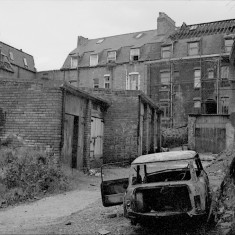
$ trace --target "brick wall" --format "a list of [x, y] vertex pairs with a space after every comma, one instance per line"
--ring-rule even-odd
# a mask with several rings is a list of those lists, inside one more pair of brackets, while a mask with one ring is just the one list
[[[140, 90], [147, 94], [147, 78], [146, 67], [143, 62], [138, 62], [130, 64], [128, 63], [120, 65], [116, 65], [112, 67], [105, 66], [93, 67], [89, 67], [79, 68], [79, 72], [75, 69], [62, 71], [60, 70], [43, 71], [36, 74], [36, 79], [54, 80], [58, 80], [71, 82], [71, 84], [77, 87], [83, 87], [94, 88], [94, 79], [99, 78], [99, 87], [104, 88], [104, 74], [110, 74], [110, 88], [117, 90], [126, 90], [126, 78], [129, 73], [134, 72], [138, 72], [140, 76]], [[79, 85], [78, 85], [76, 81], [79, 81]]]
[[98, 96], [104, 98], [110, 102], [111, 104], [106, 113], [104, 119], [104, 138], [103, 161], [104, 163], [111, 162], [127, 160], [136, 158], [138, 155], [138, 123], [139, 101], [138, 92], [134, 91], [113, 91], [102, 89], [98, 89], [93, 92]]
[[41, 83], [37, 83], [24, 80], [19, 81], [15, 80], [8, 80], [0, 79], [0, 107], [5, 116], [5, 121], [0, 134], [0, 138], [4, 138], [10, 135], [20, 136], [26, 145], [40, 145], [52, 148], [59, 157], [60, 152], [61, 132], [62, 106], [62, 92], [60, 88], [45, 86]]

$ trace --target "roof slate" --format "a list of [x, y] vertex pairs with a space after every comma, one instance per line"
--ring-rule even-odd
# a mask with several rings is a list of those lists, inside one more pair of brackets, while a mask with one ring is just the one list
[[[79, 67], [89, 66], [89, 60], [90, 54], [99, 54], [99, 65], [106, 64], [107, 62], [107, 52], [111, 50], [117, 50], [117, 59], [116, 63], [129, 62], [129, 52], [131, 48], [141, 48], [141, 50], [145, 50], [149, 51], [149, 49], [146, 49], [146, 45], [150, 44], [150, 47], [156, 47], [156, 44], [162, 42], [167, 36], [157, 36], [157, 30], [147, 30], [149, 31], [144, 31], [126, 34], [107, 37], [104, 37], [102, 43], [97, 44], [98, 39], [99, 40], [103, 38], [92, 39], [88, 40], [86, 44], [78, 47], [71, 52], [67, 57], [62, 68], [70, 68], [70, 60], [71, 56], [77, 56], [79, 55], [81, 59], [79, 63]], [[153, 56], [153, 54], [145, 55], [141, 53], [141, 57], [140, 57], [139, 61], [149, 59]], [[142, 37], [137, 38], [135, 37], [141, 33], [143, 33]]]
[[203, 23], [199, 24], [187, 25], [184, 23], [175, 33], [170, 36], [171, 39], [176, 40], [185, 38], [198, 37], [206, 35], [219, 34], [231, 34], [235, 33], [235, 19], [231, 19], [229, 20], [217, 21], [213, 22]]
[[[8, 59], [12, 65], [15, 65], [24, 68], [33, 72], [37, 71], [35, 70], [34, 57], [22, 51], [0, 41], [1, 50], [4, 55], [8, 57]], [[24, 63], [23, 58], [26, 58], [28, 66], [29, 67], [25, 67]], [[14, 53], [13, 54], [14, 60], [11, 60], [10, 57], [10, 52]]]

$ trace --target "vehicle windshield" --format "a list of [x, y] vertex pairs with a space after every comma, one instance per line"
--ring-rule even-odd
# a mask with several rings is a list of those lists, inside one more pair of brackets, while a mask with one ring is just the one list
[[157, 162], [152, 163], [140, 164], [135, 164], [131, 166], [131, 181], [133, 185], [136, 184], [147, 183], [158, 182], [173, 181], [186, 180], [190, 180], [191, 176], [189, 166], [192, 165], [196, 168], [196, 164], [191, 160], [179, 160], [175, 161]]

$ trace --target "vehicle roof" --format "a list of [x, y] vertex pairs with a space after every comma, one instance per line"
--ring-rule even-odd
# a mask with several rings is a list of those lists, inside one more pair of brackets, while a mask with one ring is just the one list
[[179, 160], [187, 160], [195, 158], [195, 156], [198, 154], [194, 151], [190, 151], [186, 150], [188, 151], [174, 151], [166, 152], [156, 153], [145, 155], [140, 156], [135, 159], [132, 163], [133, 164], [140, 164], [156, 162], [176, 161]]

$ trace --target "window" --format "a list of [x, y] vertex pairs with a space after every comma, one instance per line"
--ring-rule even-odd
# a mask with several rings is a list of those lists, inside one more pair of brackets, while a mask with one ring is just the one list
[[131, 49], [130, 52], [130, 61], [138, 61], [139, 59], [140, 53], [140, 49], [138, 48], [134, 48], [136, 49]]
[[168, 102], [161, 102], [160, 105], [160, 107], [163, 112], [163, 118], [169, 118], [170, 116], [170, 106]]
[[199, 53], [199, 42], [192, 42], [188, 43], [188, 55], [190, 56], [194, 55], [198, 55]]
[[93, 85], [94, 88], [99, 88], [99, 78], [94, 78], [96, 79], [93, 79], [94, 84]]
[[222, 114], [228, 114], [229, 112], [229, 97], [221, 97], [221, 105], [222, 103], [221, 108]]
[[212, 70], [208, 70], [208, 79], [213, 79], [214, 77], [214, 71]]
[[166, 58], [170, 58], [171, 56], [171, 46], [165, 46], [161, 47], [161, 55], [163, 59]]
[[162, 89], [169, 89], [170, 83], [170, 72], [161, 72], [160, 74], [161, 88]]
[[127, 77], [126, 88], [128, 90], [139, 90], [140, 88], [140, 86], [139, 73], [133, 72], [134, 73], [129, 73], [129, 76]]
[[195, 89], [200, 88], [201, 88], [201, 70], [194, 70], [194, 87]]
[[135, 38], [138, 39], [144, 34], [142, 33], [138, 33], [140, 34], [137, 34]]
[[27, 60], [26, 58], [23, 58], [24, 66], [27, 67], [28, 67]]
[[160, 90], [159, 92], [160, 98], [160, 102], [162, 100], [166, 100], [164, 101], [169, 100], [169, 96], [170, 98], [169, 93], [170, 93], [169, 90]]
[[11, 60], [14, 61], [14, 57], [13, 52], [10, 51], [9, 54]]
[[104, 77], [104, 88], [109, 89], [110, 87], [110, 74], [105, 74]]
[[221, 69], [221, 87], [226, 87], [230, 86], [228, 78], [229, 78], [229, 67], [227, 66], [222, 66]]
[[71, 68], [77, 68], [78, 64], [78, 58], [76, 57], [71, 57]]
[[98, 44], [99, 44], [103, 42], [104, 40], [105, 39], [100, 39], [95, 43]]
[[199, 97], [193, 99], [194, 101], [194, 108], [198, 108], [197, 109], [199, 108], [200, 110], [201, 106], [201, 100]]
[[231, 51], [234, 40], [232, 39], [225, 39], [225, 51], [226, 53], [230, 53]]
[[90, 55], [90, 66], [96, 66], [98, 63], [98, 54], [94, 54]]
[[116, 60], [116, 51], [108, 51], [107, 56], [107, 60], [108, 64], [110, 62], [115, 62]]

